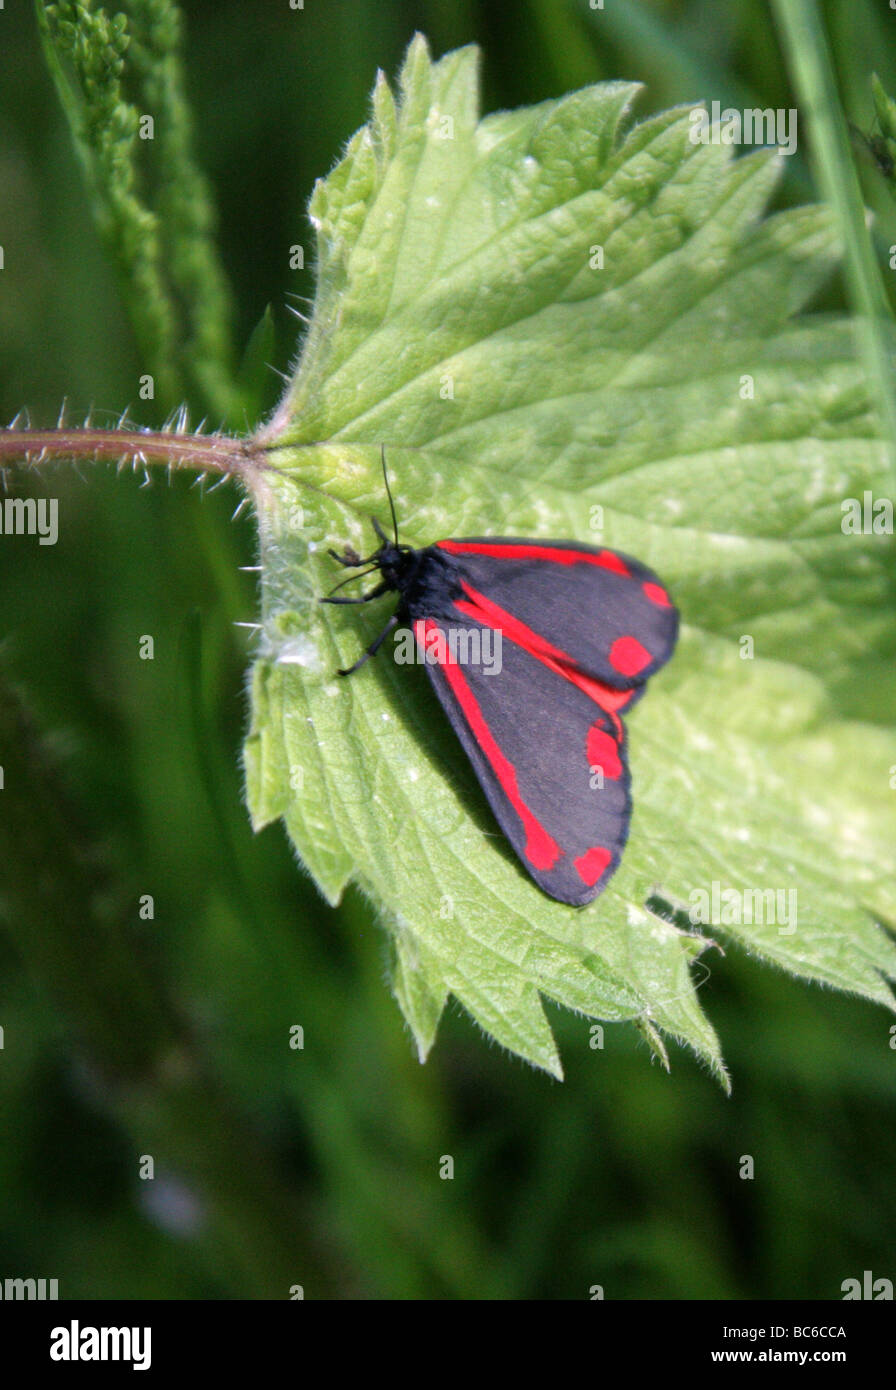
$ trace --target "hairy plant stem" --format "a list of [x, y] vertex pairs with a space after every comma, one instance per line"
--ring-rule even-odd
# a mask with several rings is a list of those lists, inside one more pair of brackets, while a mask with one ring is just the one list
[[21, 463], [31, 465], [54, 460], [118, 460], [147, 466], [152, 464], [196, 470], [200, 472], [214, 471], [244, 477], [262, 466], [261, 456], [251, 441], [221, 434], [190, 434], [165, 431], [113, 429], [107, 430], [86, 427], [42, 430], [0, 430], [0, 467], [7, 463]]

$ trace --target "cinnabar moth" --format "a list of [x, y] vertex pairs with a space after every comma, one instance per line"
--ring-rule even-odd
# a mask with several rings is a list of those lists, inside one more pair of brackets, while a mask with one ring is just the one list
[[[637, 561], [615, 551], [572, 542], [490, 537], [442, 540], [419, 550], [399, 543], [392, 493], [393, 539], [373, 520], [380, 547], [364, 560], [347, 546], [345, 553], [328, 552], [343, 565], [379, 575], [372, 591], [357, 598], [327, 596], [323, 601], [336, 604], [366, 603], [394, 590], [399, 604], [388, 624], [358, 661], [339, 675], [349, 675], [374, 654], [400, 621], [407, 623], [427, 655], [426, 668], [437, 696], [474, 769], [497, 820], [526, 870], [547, 894], [568, 904], [584, 905], [604, 889], [619, 863], [628, 833], [631, 805], [623, 714], [643, 693], [646, 680], [670, 658], [676, 642], [679, 615], [658, 577]], [[501, 670], [496, 674], [458, 660], [451, 638], [455, 629], [501, 633]]]

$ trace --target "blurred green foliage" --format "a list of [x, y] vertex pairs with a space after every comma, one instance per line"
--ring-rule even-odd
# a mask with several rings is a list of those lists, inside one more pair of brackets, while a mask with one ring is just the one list
[[[308, 1297], [584, 1297], [599, 1283], [608, 1298], [837, 1298], [844, 1278], [894, 1275], [896, 1110], [891, 1022], [883, 1012], [786, 979], [732, 954], [710, 957], [702, 990], [708, 1014], [725, 1038], [733, 1098], [680, 1051], [665, 1076], [629, 1028], [606, 1028], [605, 1048], [591, 1050], [588, 1023], [552, 1008], [549, 1015], [568, 1069], [562, 1087], [491, 1049], [457, 1009], [448, 1012], [431, 1062], [420, 1068], [383, 980], [385, 940], [359, 896], [330, 911], [295, 865], [279, 827], [253, 838], [242, 801], [243, 680], [255, 607], [253, 530], [229, 487], [205, 497], [183, 477], [172, 482], [61, 467], [21, 486], [59, 501], [59, 544], [5, 536], [0, 543], [0, 766], [0, 1027], [0, 1276], [58, 1277], [62, 1297], [284, 1297], [299, 1283]], [[486, 109], [536, 101], [597, 79], [636, 78], [647, 83], [640, 114], [703, 98], [736, 105], [794, 106], [785, 63], [765, 4], [618, 0], [595, 12], [585, 0], [434, 0], [253, 6], [193, 0], [185, 4], [186, 74], [198, 154], [218, 202], [222, 258], [234, 289], [238, 347], [273, 305], [272, 366], [285, 371], [296, 346], [286, 295], [312, 293], [311, 269], [290, 270], [289, 246], [311, 243], [304, 208], [312, 186], [364, 118], [375, 68], [394, 72], [415, 28], [425, 31], [436, 54], [471, 40], [483, 46]], [[137, 401], [142, 364], [89, 212], [89, 202], [28, 6], [0, 11], [0, 415], [28, 406], [35, 423], [52, 424], [65, 397], [69, 421], [130, 409], [143, 425], [159, 425], [171, 403]], [[872, 0], [841, 0], [824, 11], [847, 117], [866, 131], [873, 121], [870, 70], [896, 91], [895, 14]], [[893, 195], [872, 165], [860, 171], [881, 247], [896, 241]], [[785, 202], [813, 197], [804, 146], [788, 164]], [[155, 1157], [155, 1182], [139, 1181], [140, 1156]], [[137, 658], [141, 635], [154, 636], [155, 660]], [[439, 1178], [441, 1156], [454, 1156], [454, 1180]], [[154, 895], [154, 920], [140, 920], [143, 894]], [[755, 1178], [740, 1178], [742, 1155], [754, 1156]], [[289, 1048], [292, 1026], [304, 1029], [304, 1049]], [[264, 410], [277, 398], [273, 370]]]

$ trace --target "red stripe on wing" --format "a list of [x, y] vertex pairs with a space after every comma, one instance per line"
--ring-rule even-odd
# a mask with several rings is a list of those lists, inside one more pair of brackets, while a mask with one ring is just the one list
[[546, 666], [578, 687], [603, 709], [612, 715], [618, 730], [619, 724], [615, 713], [624, 708], [635, 695], [635, 690], [620, 691], [582, 672], [576, 665], [573, 657], [549, 642], [510, 613], [464, 582], [462, 586], [469, 600], [455, 600], [454, 607], [466, 615], [485, 625], [496, 629]]
[[461, 669], [445, 641], [444, 634], [438, 624], [430, 619], [416, 619], [413, 626], [416, 639], [424, 651], [435, 653], [448, 685], [456, 699], [481, 750], [491, 765], [501, 787], [522, 822], [526, 835], [525, 856], [536, 869], [543, 871], [551, 869], [563, 852], [524, 801], [519, 791], [515, 768], [505, 756], [493, 737], [487, 721]]
[[445, 540], [436, 543], [438, 548], [453, 554], [473, 554], [493, 558], [523, 560], [532, 559], [563, 565], [585, 563], [611, 570], [629, 578], [631, 572], [623, 559], [611, 550], [587, 551], [524, 543], [488, 543]]

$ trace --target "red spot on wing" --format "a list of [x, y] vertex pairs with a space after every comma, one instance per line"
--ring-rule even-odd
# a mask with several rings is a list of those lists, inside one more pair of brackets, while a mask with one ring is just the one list
[[474, 554], [491, 558], [526, 560], [539, 560], [562, 565], [585, 563], [611, 570], [626, 577], [630, 576], [630, 571], [623, 558], [611, 550], [586, 551], [526, 543], [514, 544], [445, 540], [437, 542], [438, 548], [453, 554]]
[[580, 857], [574, 860], [574, 865], [582, 881], [589, 887], [593, 886], [600, 878], [606, 870], [612, 860], [612, 853], [604, 847], [597, 846], [589, 849]]
[[600, 768], [607, 779], [616, 780], [622, 775], [623, 769], [619, 755], [616, 740], [597, 722], [588, 729], [586, 747], [589, 768]]
[[582, 673], [564, 672], [570, 680], [586, 693], [603, 709], [615, 716], [616, 711], [623, 710], [635, 697], [638, 689], [619, 690], [600, 681], [587, 676]]
[[[436, 653], [440, 666], [478, 744], [491, 765], [502, 789], [519, 816], [526, 834], [525, 857], [538, 871], [551, 870], [563, 852], [523, 800], [518, 787], [515, 767], [505, 756], [493, 737], [487, 721], [460, 667], [448, 648], [438, 624], [429, 619], [419, 619], [414, 622], [415, 637], [425, 650]], [[440, 634], [440, 640], [431, 636], [434, 632]]]
[[637, 639], [631, 636], [624, 636], [616, 639], [609, 652], [609, 658], [611, 665], [625, 677], [634, 677], [653, 661], [652, 656]]
[[642, 589], [646, 597], [655, 604], [661, 607], [672, 607], [671, 602], [668, 595], [662, 586], [654, 582], [646, 582], [642, 584]]

